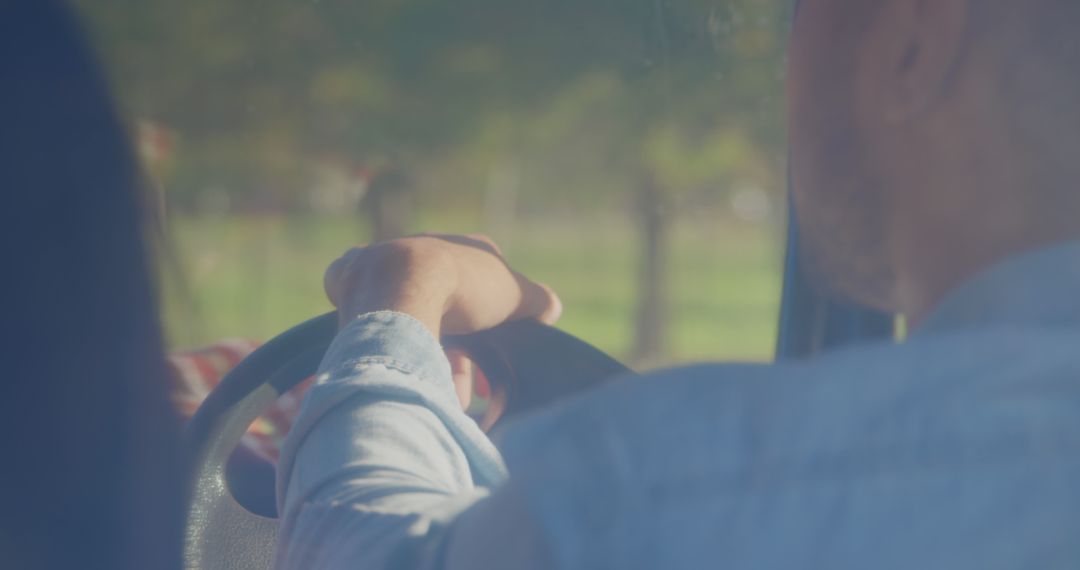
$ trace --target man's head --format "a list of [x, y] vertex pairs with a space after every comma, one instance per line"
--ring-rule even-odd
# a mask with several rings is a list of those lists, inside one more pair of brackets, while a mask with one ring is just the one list
[[1080, 105], [1080, 3], [1075, 0], [802, 0], [790, 51], [790, 109], [793, 176], [796, 202], [808, 264], [823, 284], [838, 293], [876, 307], [902, 312], [917, 319], [959, 281], [1006, 255], [1080, 233], [1080, 188], [1074, 189], [1080, 175]]

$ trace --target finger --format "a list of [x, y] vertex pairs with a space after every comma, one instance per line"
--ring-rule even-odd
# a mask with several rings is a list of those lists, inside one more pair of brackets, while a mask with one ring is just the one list
[[435, 238], [451, 243], [480, 250], [489, 253], [502, 260], [503, 256], [502, 252], [498, 245], [489, 237], [483, 234], [467, 234], [463, 235], [453, 234], [445, 234], [431, 233], [424, 236]]
[[357, 282], [358, 261], [367, 247], [359, 246], [350, 249], [331, 263], [324, 274], [324, 290], [328, 298], [334, 306], [339, 306], [352, 283]]
[[563, 311], [563, 306], [561, 300], [550, 286], [534, 282], [515, 272], [516, 278], [522, 291], [522, 300], [517, 310], [512, 317], [513, 319], [530, 318], [535, 318], [546, 324], [551, 325], [558, 321]]
[[486, 375], [481, 368], [475, 366], [473, 377], [474, 386], [473, 387], [473, 393], [477, 396], [484, 399], [490, 399], [492, 394], [492, 387], [490, 382]]
[[543, 323], [549, 325], [553, 325], [561, 318], [564, 308], [561, 300], [552, 287], [539, 282], [538, 286], [542, 288], [547, 298], [547, 308], [538, 315], [537, 319]]
[[463, 410], [467, 409], [470, 405], [473, 392], [474, 370], [474, 364], [467, 354], [458, 350], [449, 350], [445, 353], [450, 364], [453, 384], [461, 406]]
[[334, 306], [338, 306], [338, 301], [341, 297], [341, 286], [340, 282], [345, 262], [345, 256], [343, 255], [332, 262], [324, 274], [324, 291], [327, 297]]
[[489, 381], [484, 374], [482, 369], [476, 368], [477, 382], [483, 382], [488, 388], [487, 402], [487, 407], [479, 423], [482, 430], [488, 432], [498, 421], [502, 416], [506, 408], [509, 396], [509, 386], [496, 385]]
[[494, 252], [498, 257], [503, 258], [504, 256], [502, 251], [498, 244], [490, 237], [484, 234], [476, 233], [466, 234], [467, 238], [484, 245], [488, 249]]

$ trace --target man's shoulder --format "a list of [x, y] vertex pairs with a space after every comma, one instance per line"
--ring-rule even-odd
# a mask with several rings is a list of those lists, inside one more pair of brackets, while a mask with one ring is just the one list
[[[1064, 507], [1076, 498], [1075, 479], [1080, 473], [1080, 373], [1080, 335], [1061, 331], [1032, 334], [1005, 330], [918, 337], [905, 344], [856, 346], [809, 362], [768, 365], [706, 364], [667, 370], [617, 382], [516, 426], [503, 446], [514, 482], [557, 550], [569, 560], [618, 560], [608, 567], [697, 567], [723, 560], [740, 567], [787, 567], [803, 565], [810, 555], [841, 560], [915, 560], [937, 547], [939, 558], [976, 559], [1019, 568], [1026, 564], [1005, 563], [1020, 552], [993, 538], [1049, 528], [1052, 532], [1023, 538], [1029, 544], [1069, 544], [1077, 522], [1074, 509]], [[940, 536], [960, 533], [968, 541], [941, 543]], [[826, 527], [833, 542], [824, 545], [816, 539]]]
[[667, 453], [697, 453], [706, 448], [741, 464], [769, 457], [798, 461], [829, 453], [844, 455], [871, 448], [897, 447], [926, 448], [932, 441], [994, 439], [1004, 430], [1017, 429], [1017, 419], [1033, 430], [1064, 418], [1058, 414], [1038, 412], [1042, 408], [1075, 408], [1080, 419], [1080, 347], [1080, 333], [1071, 331], [1002, 329], [919, 336], [904, 344], [874, 343], [852, 347], [809, 361], [768, 364], [707, 363], [668, 369], [617, 381], [512, 427], [504, 439], [511, 462], [523, 447], [531, 451], [539, 446], [603, 461], [613, 453], [647, 462]]

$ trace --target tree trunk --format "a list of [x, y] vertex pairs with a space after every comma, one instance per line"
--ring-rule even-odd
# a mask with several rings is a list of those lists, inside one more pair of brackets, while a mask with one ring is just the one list
[[369, 211], [373, 243], [380, 242], [404, 236], [408, 233], [411, 205], [407, 194], [401, 193], [385, 192], [373, 198]]
[[399, 168], [395, 167], [375, 176], [370, 185], [361, 205], [368, 215], [373, 243], [384, 241], [406, 235], [409, 231], [412, 211], [410, 181]]
[[512, 248], [512, 239], [516, 222], [517, 207], [520, 184], [520, 176], [518, 167], [514, 161], [504, 161], [493, 165], [489, 168], [487, 184], [484, 200], [484, 211], [486, 230], [500, 245], [504, 251]]
[[668, 210], [664, 196], [653, 175], [650, 173], [642, 176], [636, 205], [641, 242], [641, 252], [639, 258], [638, 291], [633, 359], [639, 362], [655, 361], [665, 354], [668, 313], [667, 290], [667, 248], [669, 229]]

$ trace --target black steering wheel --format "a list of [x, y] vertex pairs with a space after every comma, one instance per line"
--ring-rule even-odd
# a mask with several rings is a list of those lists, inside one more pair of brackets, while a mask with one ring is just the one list
[[[302, 323], [266, 343], [233, 368], [207, 398], [189, 423], [186, 435], [192, 461], [193, 486], [185, 530], [184, 567], [189, 570], [266, 570], [272, 566], [278, 519], [253, 513], [238, 501], [226, 476], [226, 464], [249, 426], [277, 398], [314, 373], [338, 329], [337, 313], [329, 313]], [[596, 386], [614, 377], [632, 373], [627, 367], [592, 346], [564, 332], [532, 320], [507, 323], [493, 329], [469, 335], [444, 337], [443, 346], [466, 352], [494, 385], [505, 389], [507, 397], [501, 421]], [[272, 476], [263, 483], [273, 486]]]

